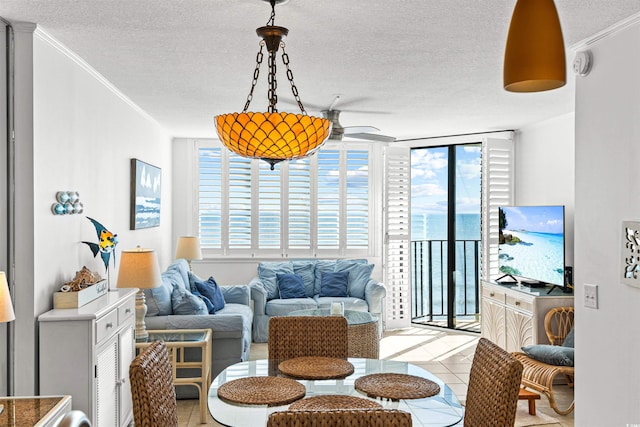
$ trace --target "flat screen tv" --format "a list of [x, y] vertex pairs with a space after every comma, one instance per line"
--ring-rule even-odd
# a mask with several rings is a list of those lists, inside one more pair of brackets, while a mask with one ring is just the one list
[[504, 206], [499, 208], [499, 269], [503, 277], [511, 277], [515, 282], [517, 277], [521, 278], [520, 283], [532, 287], [540, 287], [548, 285], [555, 285], [561, 287], [566, 291], [565, 284], [565, 231], [564, 206]]

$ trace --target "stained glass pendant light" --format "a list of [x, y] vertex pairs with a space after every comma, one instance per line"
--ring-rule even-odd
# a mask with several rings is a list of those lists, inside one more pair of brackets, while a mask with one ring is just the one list
[[566, 67], [564, 43], [559, 17], [553, 0], [517, 0], [513, 13], [508, 34], [504, 60], [503, 76], [504, 90], [515, 92], [534, 92], [550, 90], [564, 86], [566, 82]]
[[[273, 171], [275, 164], [281, 161], [302, 158], [315, 153], [327, 139], [331, 130], [331, 122], [327, 119], [307, 115], [293, 80], [293, 75], [289, 65], [289, 58], [285, 51], [285, 45], [282, 38], [288, 34], [288, 29], [275, 25], [275, 5], [283, 0], [269, 0], [272, 10], [270, 19], [267, 25], [256, 29], [257, 33], [262, 39], [250, 91], [242, 112], [223, 114], [215, 117], [217, 134], [227, 148], [240, 156], [265, 160], [270, 164]], [[293, 94], [301, 111], [299, 114], [278, 112], [277, 105], [276, 55], [279, 47], [282, 51], [282, 58]], [[253, 93], [258, 79], [265, 45], [268, 53], [268, 104], [267, 112], [248, 112], [249, 106], [253, 98]]]

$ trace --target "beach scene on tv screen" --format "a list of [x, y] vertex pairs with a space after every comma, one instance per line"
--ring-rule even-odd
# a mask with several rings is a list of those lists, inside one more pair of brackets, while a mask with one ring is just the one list
[[499, 269], [501, 273], [539, 281], [550, 284], [563, 285], [564, 279], [564, 217], [563, 206], [523, 206], [519, 207], [499, 207]]

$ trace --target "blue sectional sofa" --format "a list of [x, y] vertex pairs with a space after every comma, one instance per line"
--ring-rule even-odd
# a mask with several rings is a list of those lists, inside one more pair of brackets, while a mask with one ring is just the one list
[[[363, 259], [354, 260], [346, 259], [337, 260], [297, 260], [282, 262], [261, 262], [258, 266], [258, 275], [249, 283], [253, 305], [253, 342], [267, 342], [269, 317], [286, 315], [295, 310], [330, 308], [332, 302], [342, 302], [346, 310], [369, 311], [380, 324], [386, 290], [383, 284], [370, 277], [374, 266]], [[290, 279], [291, 275], [299, 277], [304, 287], [295, 298], [282, 298], [280, 285], [284, 285], [287, 296], [292, 295], [284, 281], [278, 279]], [[346, 284], [340, 281], [346, 276]], [[336, 280], [342, 284], [336, 286]]]
[[[172, 263], [162, 275], [162, 287], [144, 290], [148, 309], [145, 321], [147, 330], [204, 329], [212, 329], [212, 378], [216, 377], [224, 368], [238, 362], [249, 360], [250, 354], [252, 319], [250, 288], [246, 285], [220, 286], [224, 301], [224, 308], [211, 314], [193, 299], [195, 289], [194, 280], [201, 280], [190, 272], [187, 260], [179, 259]], [[179, 398], [198, 398], [196, 387], [182, 386], [176, 389]], [[186, 354], [185, 358], [200, 357], [199, 351]], [[191, 303], [194, 312], [189, 313]], [[181, 313], [176, 315], [174, 308]]]

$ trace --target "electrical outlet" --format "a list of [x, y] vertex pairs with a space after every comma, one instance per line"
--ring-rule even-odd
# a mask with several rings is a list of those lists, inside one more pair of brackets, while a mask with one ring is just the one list
[[587, 307], [597, 309], [598, 307], [598, 285], [584, 284], [584, 306]]

